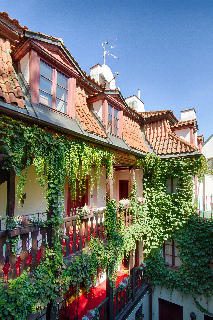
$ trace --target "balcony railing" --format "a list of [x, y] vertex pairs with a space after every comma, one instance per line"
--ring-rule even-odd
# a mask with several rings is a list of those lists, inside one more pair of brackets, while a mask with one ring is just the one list
[[[0, 231], [0, 277], [6, 281], [10, 279], [13, 279], [20, 275], [25, 270], [30, 269], [31, 272], [40, 262], [44, 255], [47, 239], [47, 227], [29, 225], [25, 227], [17, 227], [14, 229], [4, 230]], [[78, 227], [77, 220], [78, 220], [76, 215], [63, 218], [64, 223], [61, 225], [65, 238], [61, 238], [61, 243], [63, 248], [64, 256], [67, 257], [71, 254], [74, 254], [84, 248], [88, 247], [88, 244], [91, 238], [97, 238], [104, 239], [104, 227], [103, 225], [105, 208], [102, 209], [90, 214], [82, 216], [81, 219], [82, 223]], [[1, 225], [7, 225], [5, 223]]]
[[[88, 318], [94, 320], [94, 319], [105, 320], [120, 320], [125, 319], [125, 316], [130, 310], [138, 301], [139, 297], [141, 298], [142, 293], [148, 292], [148, 285], [147, 280], [144, 275], [144, 267], [139, 267], [135, 270], [134, 268], [135, 276], [133, 277], [124, 278], [114, 292], [114, 295], [108, 296], [94, 309], [95, 316], [93, 317], [91, 316], [92, 312], [88, 310], [85, 309], [85, 315], [89, 311], [89, 315]], [[81, 320], [82, 316], [79, 317], [78, 308], [78, 304], [72, 311], [72, 302], [70, 305], [70, 301], [72, 301], [71, 296], [69, 296], [58, 304], [58, 308], [59, 320], [74, 320], [76, 319]], [[106, 296], [104, 293], [102, 297]]]

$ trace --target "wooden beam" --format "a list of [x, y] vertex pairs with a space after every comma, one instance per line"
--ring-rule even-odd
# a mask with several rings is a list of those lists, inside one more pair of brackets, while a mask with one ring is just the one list
[[12, 217], [14, 216], [15, 208], [15, 172], [13, 168], [12, 168], [8, 171], [7, 178], [7, 207], [6, 212], [7, 216]]
[[135, 168], [133, 167], [129, 167], [129, 192], [130, 194], [133, 190], [133, 183], [135, 179]]
[[110, 283], [110, 280], [108, 275], [108, 271], [107, 269], [106, 276], [106, 297], [108, 298], [107, 311], [107, 320], [114, 320], [115, 318], [114, 305], [113, 292], [113, 288]]
[[136, 281], [135, 266], [135, 252], [133, 250], [130, 252], [129, 259], [129, 270], [131, 282], [132, 299], [134, 302], [135, 298], [135, 285]]

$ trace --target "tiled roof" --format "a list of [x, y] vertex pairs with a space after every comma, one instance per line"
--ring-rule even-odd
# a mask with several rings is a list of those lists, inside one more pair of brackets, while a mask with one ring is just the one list
[[24, 28], [26, 31], [27, 27], [26, 26], [22, 27], [20, 25], [18, 20], [16, 19], [11, 19], [8, 14], [7, 12], [0, 12], [0, 17], [1, 17], [13, 24], [16, 28], [23, 30]]
[[202, 141], [203, 143], [204, 138], [203, 134], [201, 135], [197, 135], [197, 140]]
[[151, 123], [146, 124], [145, 127], [146, 136], [151, 146], [157, 154], [162, 155], [173, 154], [190, 153], [198, 151], [196, 147], [189, 143], [184, 140], [171, 131], [171, 126], [170, 128], [169, 120], [164, 119], [162, 120]]
[[8, 103], [19, 106], [19, 107], [24, 108], [25, 106], [24, 96], [21, 88], [16, 77], [13, 67], [10, 52], [10, 44], [8, 40], [3, 40], [5, 39], [0, 38], [0, 99], [7, 103]]
[[176, 118], [171, 110], [159, 110], [161, 111], [157, 111], [141, 112], [140, 114], [143, 118], [147, 120], [150, 119], [150, 120], [155, 118], [157, 117], [162, 118], [163, 115], [165, 117], [166, 115], [171, 116], [174, 121], [178, 122], [178, 119]]
[[85, 130], [89, 132], [103, 137], [107, 137], [103, 130], [102, 129], [98, 124], [95, 119], [90, 112], [88, 107], [87, 105], [85, 92], [83, 88], [79, 87], [77, 87], [76, 102], [76, 114], [78, 119]]
[[171, 128], [175, 130], [176, 128], [179, 129], [183, 127], [192, 126], [198, 127], [197, 126], [197, 120], [195, 119], [190, 120], [180, 121], [174, 124]]
[[125, 116], [123, 116], [123, 137], [129, 146], [134, 149], [145, 152], [149, 152], [149, 151], [143, 139], [140, 126], [138, 123], [129, 118]]

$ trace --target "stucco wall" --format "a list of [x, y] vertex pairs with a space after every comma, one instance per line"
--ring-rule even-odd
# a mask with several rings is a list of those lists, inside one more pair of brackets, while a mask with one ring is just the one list
[[176, 135], [190, 143], [190, 129], [184, 129], [180, 130], [176, 130], [175, 133]]
[[[101, 207], [105, 207], [106, 205], [106, 169], [104, 166], [101, 170], [101, 174], [100, 179], [99, 188], [97, 188], [97, 183], [94, 187], [94, 188], [90, 194], [90, 190], [88, 195], [89, 203], [87, 203], [91, 206]], [[93, 168], [92, 175], [93, 176], [94, 174], [94, 170]]]
[[135, 316], [137, 311], [140, 307], [142, 304], [142, 314], [144, 315], [143, 320], [149, 320], [149, 295], [150, 294], [146, 293], [135, 307], [134, 309], [131, 313], [127, 319], [128, 320], [135, 320]]
[[[19, 205], [18, 200], [16, 197], [15, 206], [15, 216], [20, 215], [24, 215], [33, 214], [38, 212], [41, 213], [46, 211], [46, 207], [47, 203], [45, 197], [45, 189], [41, 187], [39, 183], [36, 179], [37, 179], [37, 176], [35, 168], [32, 164], [29, 169], [26, 184], [24, 190], [26, 194], [26, 198], [23, 206]], [[19, 180], [16, 176], [16, 187]]]
[[[26, 198], [23, 206], [19, 204], [18, 198], [16, 198], [15, 203], [15, 216], [21, 215], [25, 215], [37, 213], [41, 213], [46, 211], [46, 209], [45, 190], [40, 185], [38, 181], [36, 181], [37, 176], [36, 173], [34, 166], [30, 166], [28, 173], [26, 184], [24, 188], [24, 192], [26, 193]], [[7, 184], [6, 182], [0, 185], [0, 214], [3, 218], [4, 217], [6, 216], [6, 212], [7, 192]], [[18, 183], [19, 179], [20, 178], [16, 177], [16, 188]]]
[[94, 111], [97, 112], [97, 113], [101, 120], [102, 118], [102, 100], [95, 102], [93, 104]]
[[25, 79], [29, 84], [29, 53], [28, 53], [21, 59], [20, 63], [21, 67], [21, 71], [23, 74]]
[[205, 143], [202, 149], [202, 153], [204, 154], [207, 159], [210, 158], [212, 158], [213, 156], [213, 136], [210, 140]]
[[[200, 210], [208, 211], [208, 215], [210, 215], [211, 209], [213, 213], [213, 175], [207, 174], [199, 185], [198, 205], [198, 207], [200, 203]], [[202, 152], [207, 159], [209, 159], [213, 157], [213, 136], [203, 147]], [[206, 213], [205, 216], [207, 215]]]
[[[190, 319], [190, 313], [193, 312], [195, 313], [197, 317], [196, 320], [203, 320], [204, 318], [204, 314], [200, 311], [197, 308], [191, 295], [182, 294], [181, 292], [175, 291], [171, 292], [170, 290], [156, 286], [153, 293], [153, 310], [152, 308], [153, 314], [152, 312], [153, 317], [152, 320], [159, 320], [159, 304], [158, 299], [160, 298], [178, 305], [183, 306], [183, 319], [185, 320]], [[206, 309], [208, 309], [209, 312], [213, 313], [213, 298], [209, 299], [208, 301], [203, 297], [197, 297], [197, 301]]]

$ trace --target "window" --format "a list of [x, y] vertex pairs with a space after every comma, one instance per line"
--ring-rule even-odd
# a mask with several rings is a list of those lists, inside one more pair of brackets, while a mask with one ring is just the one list
[[213, 158], [209, 158], [211, 159], [208, 159], [210, 169], [212, 170], [213, 168]]
[[166, 184], [167, 192], [168, 194], [177, 193], [178, 189], [177, 190], [178, 186], [178, 179], [176, 178], [172, 178], [172, 177], [169, 179], [167, 179]]
[[77, 180], [76, 191], [76, 196], [74, 200], [72, 197], [72, 190], [71, 186], [68, 186], [68, 191], [67, 208], [67, 212], [68, 216], [73, 215], [73, 212], [76, 212], [76, 209], [84, 207], [85, 204], [88, 205], [88, 197], [89, 183], [88, 179], [86, 179], [85, 184], [85, 186], [81, 188], [79, 188], [79, 183]]
[[114, 134], [114, 135], [118, 136], [119, 134], [119, 111], [113, 107], [109, 105], [108, 106], [108, 133]]
[[40, 62], [40, 75], [39, 94], [39, 103], [52, 107], [52, 92], [53, 74], [53, 69], [44, 63], [42, 62]]
[[123, 199], [127, 199], [129, 194], [128, 193], [128, 187], [129, 181], [127, 180], [119, 180], [119, 200]]
[[68, 88], [68, 79], [64, 76], [58, 72], [57, 75], [56, 95], [56, 109], [62, 112], [66, 113], [67, 111], [67, 106]]
[[138, 309], [136, 312], [135, 316], [135, 320], [142, 320], [144, 318], [143, 309], [143, 303]]
[[57, 71], [57, 70], [50, 67], [41, 61], [40, 64], [40, 73], [39, 96], [39, 103], [55, 109], [64, 113], [68, 112], [67, 111], [68, 86], [68, 78], [63, 75]]

